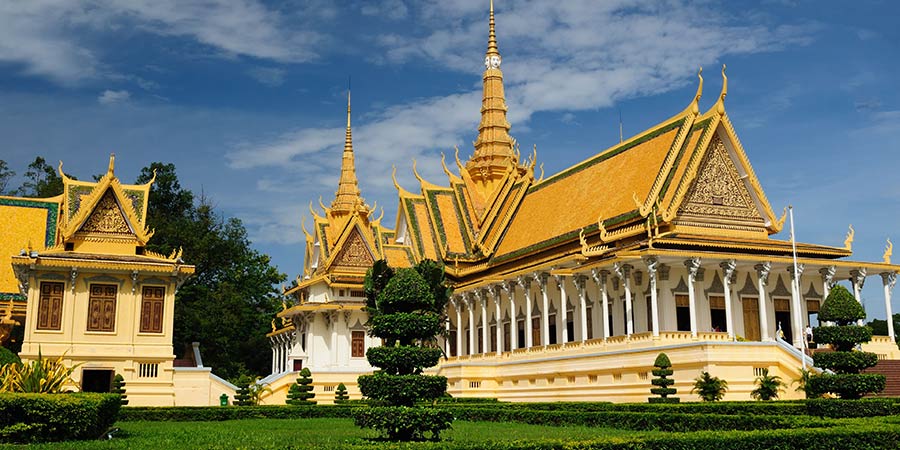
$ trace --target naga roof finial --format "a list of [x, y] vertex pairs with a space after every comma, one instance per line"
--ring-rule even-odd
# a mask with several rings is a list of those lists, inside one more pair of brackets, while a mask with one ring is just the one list
[[720, 114], [724, 114], [725, 111], [724, 106], [724, 101], [727, 94], [727, 90], [728, 80], [726, 74], [726, 66], [724, 63], [722, 66], [722, 74], [723, 82], [722, 89], [717, 102], [717, 112]]
[[699, 100], [701, 99], [703, 90], [703, 85], [704, 81], [702, 75], [703, 68], [700, 66], [697, 74], [699, 81], [696, 93], [692, 103], [691, 107], [694, 113], [699, 113]]

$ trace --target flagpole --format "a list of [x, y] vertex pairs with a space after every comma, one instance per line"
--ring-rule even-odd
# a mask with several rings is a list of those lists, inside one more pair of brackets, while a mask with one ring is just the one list
[[[800, 288], [799, 278], [797, 257], [796, 242], [794, 228], [793, 210], [792, 205], [789, 205], [790, 223], [790, 232], [792, 248], [794, 281], [793, 279], [795, 296], [800, 296], [799, 290]], [[805, 372], [806, 368], [806, 337], [804, 331], [804, 336], [801, 340], [801, 351], [802, 355], [801, 359], [802, 363], [802, 367]], [[796, 324], [802, 328], [802, 320]], [[794, 333], [800, 333], [802, 330], [797, 329]], [[794, 307], [799, 306], [795, 304]]]

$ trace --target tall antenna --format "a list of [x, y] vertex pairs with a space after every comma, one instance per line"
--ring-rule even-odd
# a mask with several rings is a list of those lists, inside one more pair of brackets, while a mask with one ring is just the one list
[[621, 110], [619, 107], [618, 111], [619, 119], [619, 125], [620, 143], [624, 142], [623, 141], [623, 126], [622, 119]]

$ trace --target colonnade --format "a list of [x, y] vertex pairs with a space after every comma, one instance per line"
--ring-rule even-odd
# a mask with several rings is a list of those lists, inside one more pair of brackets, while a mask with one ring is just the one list
[[276, 334], [269, 337], [272, 351], [272, 373], [281, 373], [293, 370], [288, 365], [288, 358], [296, 333], [293, 331], [287, 331], [282, 333]]
[[[789, 326], [791, 342], [797, 349], [804, 346], [804, 329], [809, 323], [804, 315], [817, 312], [818, 306], [835, 284], [842, 279], [849, 281], [856, 299], [861, 302], [861, 291], [867, 277], [867, 267], [838, 267], [826, 264], [804, 273], [805, 265], [781, 261], [714, 260], [697, 257], [681, 258], [646, 256], [639, 259], [620, 261], [602, 267], [549, 269], [518, 275], [505, 280], [457, 291], [448, 306], [448, 337], [455, 334], [455, 339], [444, 339], [445, 351], [448, 356], [500, 353], [523, 347], [542, 346], [645, 332], [657, 338], [661, 330], [689, 332], [694, 339], [700, 331], [722, 331], [735, 340], [737, 325], [753, 340], [773, 340]], [[897, 272], [882, 272], [886, 315], [891, 318], [891, 296]], [[612, 306], [622, 304], [624, 326], [614, 328]], [[635, 306], [640, 303], [647, 320], [641, 317], [640, 330], [635, 322]], [[888, 320], [888, 335], [894, 339], [893, 324]], [[706, 329], [700, 330], [701, 317]], [[810, 289], [803, 293], [804, 282]], [[615, 335], [610, 327], [621, 330]], [[716, 278], [712, 283], [707, 276]]]

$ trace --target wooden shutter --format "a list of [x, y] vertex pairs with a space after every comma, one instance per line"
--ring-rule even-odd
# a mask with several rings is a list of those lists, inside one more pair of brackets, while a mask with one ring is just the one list
[[163, 333], [163, 321], [165, 298], [165, 288], [157, 286], [145, 286], [142, 290], [141, 317], [140, 328], [140, 332], [151, 333]]
[[114, 332], [115, 328], [116, 303], [117, 289], [117, 285], [95, 284], [90, 285], [89, 297], [88, 318], [87, 331]]
[[63, 299], [64, 284], [60, 282], [42, 282], [40, 285], [40, 295], [39, 299], [37, 329], [40, 330], [60, 330]]

